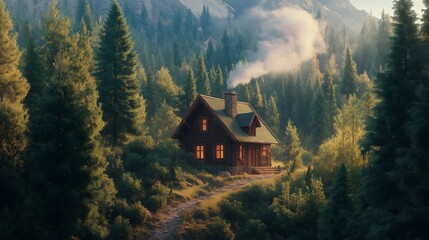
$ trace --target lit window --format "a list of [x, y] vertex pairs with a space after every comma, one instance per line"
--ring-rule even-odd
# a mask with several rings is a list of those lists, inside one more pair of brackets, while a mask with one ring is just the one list
[[204, 159], [204, 146], [202, 145], [197, 145], [195, 148], [195, 158], [198, 159]]
[[201, 123], [200, 121], [201, 127], [200, 126], [201, 132], [207, 132], [208, 130], [208, 119], [206, 118], [201, 118]]
[[215, 148], [215, 153], [216, 159], [224, 159], [224, 145], [216, 145]]
[[239, 158], [240, 160], [244, 159], [244, 149], [243, 145], [240, 145], [239, 148]]
[[267, 145], [263, 145], [262, 148], [262, 156], [264, 157], [268, 156], [268, 146]]

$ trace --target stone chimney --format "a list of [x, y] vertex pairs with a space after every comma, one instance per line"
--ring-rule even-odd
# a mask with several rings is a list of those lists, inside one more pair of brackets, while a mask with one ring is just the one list
[[228, 90], [224, 93], [225, 97], [225, 110], [230, 117], [235, 118], [237, 115], [237, 93], [233, 90]]

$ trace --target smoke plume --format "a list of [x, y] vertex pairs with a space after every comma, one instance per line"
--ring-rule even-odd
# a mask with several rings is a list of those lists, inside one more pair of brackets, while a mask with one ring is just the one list
[[266, 74], [271, 73], [287, 72], [298, 69], [302, 63], [312, 58], [316, 54], [324, 52], [326, 47], [320, 31], [319, 23], [315, 20], [311, 14], [301, 9], [293, 7], [284, 7], [270, 11], [256, 8], [249, 13], [251, 17], [259, 22], [260, 26], [260, 34], [256, 52], [248, 54], [248, 62], [240, 61], [230, 73], [228, 81], [228, 88], [235, 88], [238, 84], [247, 83], [253, 78], [257, 78]]

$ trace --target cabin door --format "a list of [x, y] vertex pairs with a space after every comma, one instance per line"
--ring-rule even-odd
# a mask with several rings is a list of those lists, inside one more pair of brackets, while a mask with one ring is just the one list
[[257, 150], [256, 145], [250, 144], [249, 143], [248, 150], [248, 166], [251, 167], [256, 167], [257, 165]]

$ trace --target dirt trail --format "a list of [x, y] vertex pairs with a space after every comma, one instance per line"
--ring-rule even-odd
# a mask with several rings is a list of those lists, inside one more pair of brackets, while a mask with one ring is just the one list
[[277, 177], [280, 175], [249, 175], [249, 177], [244, 179], [236, 180], [230, 184], [218, 189], [211, 191], [207, 195], [193, 198], [185, 202], [173, 205], [165, 210], [161, 213], [164, 219], [152, 232], [147, 239], [152, 240], [166, 240], [173, 239], [173, 235], [176, 229], [180, 224], [182, 220], [182, 215], [187, 211], [193, 208], [200, 202], [230, 191], [238, 190], [250, 185], [258, 181]]

